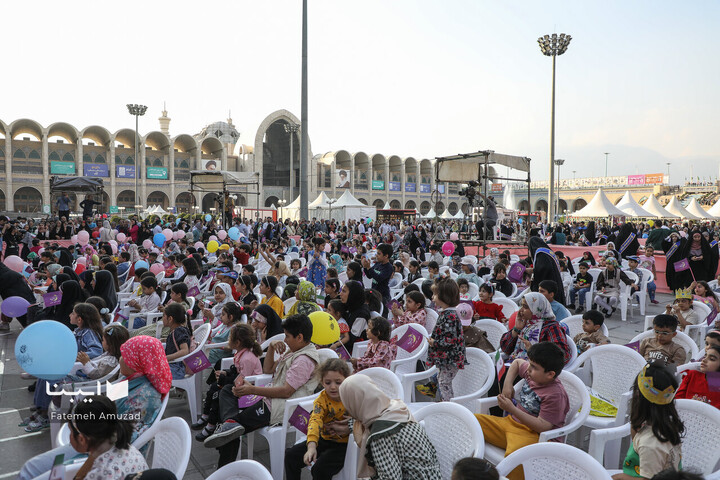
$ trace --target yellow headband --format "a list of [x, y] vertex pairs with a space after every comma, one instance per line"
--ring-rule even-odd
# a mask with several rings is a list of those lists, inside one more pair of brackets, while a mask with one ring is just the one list
[[638, 376], [637, 383], [640, 393], [649, 401], [654, 404], [661, 405], [667, 405], [673, 401], [675, 394], [675, 390], [671, 385], [661, 392], [653, 386], [653, 377], [646, 377], [646, 371], [649, 365], [646, 365]]

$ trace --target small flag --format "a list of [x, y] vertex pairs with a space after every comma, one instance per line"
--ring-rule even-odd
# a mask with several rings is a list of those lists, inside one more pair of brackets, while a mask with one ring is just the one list
[[397, 342], [397, 346], [404, 349], [406, 351], [411, 353], [421, 345], [423, 338], [422, 334], [412, 327], [408, 327], [405, 333]]
[[29, 278], [32, 274], [34, 271], [32, 267], [33, 266], [28, 265], [23, 269], [22, 274], [27, 278]]
[[247, 408], [261, 401], [264, 397], [256, 395], [246, 395], [238, 398], [238, 408], [242, 409]]
[[705, 376], [707, 380], [708, 386], [709, 391], [714, 392], [720, 392], [720, 372], [706, 372]]
[[42, 296], [45, 307], [55, 306], [60, 304], [62, 299], [62, 291], [55, 291], [57, 292], [52, 292], [44, 294]]
[[508, 273], [507, 278], [513, 283], [521, 283], [523, 278], [526, 267], [517, 261], [516, 263], [511, 266]]
[[187, 296], [191, 297], [195, 297], [199, 295], [200, 293], [200, 291], [198, 287], [196, 286], [188, 290]]
[[309, 419], [310, 419], [310, 412], [298, 405], [292, 414], [289, 419], [289, 423], [302, 433], [307, 435]]
[[640, 341], [637, 341], [624, 345], [629, 348], [639, 353], [639, 349]]
[[506, 369], [505, 363], [500, 350], [499, 349], [496, 353], [495, 358], [495, 362], [497, 374], [498, 381], [500, 381], [505, 373]]
[[687, 270], [691, 268], [689, 262], [690, 261], [686, 258], [672, 264], [674, 265], [674, 269], [677, 273], [678, 272]]
[[204, 352], [201, 350], [196, 353], [188, 357], [183, 361], [188, 368], [194, 373], [197, 373], [208, 368], [212, 366]]
[[334, 350], [338, 355], [341, 359], [348, 361], [349, 361], [351, 357], [344, 346], [340, 346]]
[[167, 260], [163, 262], [163, 266], [166, 270], [167, 269], [171, 267], [171, 264], [169, 260]]

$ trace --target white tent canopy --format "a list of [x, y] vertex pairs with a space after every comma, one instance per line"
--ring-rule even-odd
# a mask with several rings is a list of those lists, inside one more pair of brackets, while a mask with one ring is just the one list
[[465, 219], [465, 215], [463, 214], [462, 209], [459, 209], [457, 213], [452, 217], [455, 219], [463, 220]]
[[439, 216], [439, 218], [444, 219], [451, 219], [453, 218], [453, 214], [452, 216], [446, 208], [443, 213]]
[[613, 216], [622, 217], [627, 216], [627, 214], [613, 205], [611, 201], [606, 197], [601, 188], [600, 187], [592, 200], [584, 207], [580, 210], [572, 214], [573, 217], [581, 217], [600, 218]]
[[686, 208], [688, 212], [700, 218], [705, 219], [715, 219], [715, 217], [704, 210], [698, 203], [696, 198], [693, 198]]
[[617, 205], [617, 208], [621, 210], [631, 217], [646, 218], [657, 217], [641, 207], [631, 196], [628, 190], [625, 194]]
[[678, 218], [679, 216], [672, 213], [667, 210], [662, 206], [654, 195], [650, 195], [649, 197], [642, 206], [647, 211], [656, 217], [663, 218]]
[[720, 217], [720, 199], [718, 199], [718, 200], [708, 211], [709, 214], [714, 216], [716, 217]]
[[384, 206], [383, 206], [382, 210], [388, 210], [392, 209], [392, 208], [389, 203], [390, 202], [386, 201]]
[[692, 220], [696, 220], [700, 219], [700, 218], [687, 211], [681, 204], [677, 197], [673, 196], [668, 204], [665, 208], [667, 211], [673, 214], [678, 217]]
[[362, 218], [370, 218], [374, 221], [376, 218], [376, 207], [366, 205], [355, 198], [349, 190], [345, 190], [343, 194], [332, 206], [332, 218], [342, 221], [355, 220], [359, 221]]
[[327, 200], [328, 202], [329, 198], [325, 193], [326, 192], [320, 192], [320, 193], [316, 199], [311, 202], [308, 206], [308, 209], [310, 210], [320, 207], [318, 208], [323, 208], [327, 209], [328, 207]]
[[436, 218], [437, 216], [437, 215], [433, 208], [431, 207], [429, 211], [424, 215], [423, 214], [422, 218]]

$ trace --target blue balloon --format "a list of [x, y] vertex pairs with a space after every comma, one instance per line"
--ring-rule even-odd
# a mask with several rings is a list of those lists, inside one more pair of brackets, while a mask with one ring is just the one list
[[240, 236], [240, 232], [238, 228], [236, 227], [231, 227], [227, 232], [227, 233], [231, 240], [236, 241], [238, 240]]
[[206, 214], [205, 216], [205, 220], [209, 222], [212, 218], [213, 217], [209, 214]]
[[162, 248], [166, 240], [165, 234], [161, 233], [156, 233], [153, 238], [153, 242], [157, 247]]
[[523, 223], [523, 219], [522, 218], [518, 218], [518, 223], [521, 224]]
[[181, 221], [181, 218], [178, 217], [175, 222], [176, 226], [177, 224], [178, 226]]
[[142, 268], [149, 269], [149, 265], [146, 261], [142, 260], [140, 260], [135, 263], [135, 270], [137, 270], [140, 268]]
[[90, 224], [91, 229], [92, 228], [96, 228], [96, 226], [97, 226], [95, 222], [94, 222]]
[[[45, 380], [51, 381], [63, 378], [70, 372], [74, 365], [77, 354], [77, 344], [73, 332], [66, 326], [59, 322], [51, 320], [42, 320], [31, 324], [22, 331], [15, 342], [15, 358], [22, 369], [32, 375]], [[48, 348], [50, 339], [52, 339], [52, 348]]]

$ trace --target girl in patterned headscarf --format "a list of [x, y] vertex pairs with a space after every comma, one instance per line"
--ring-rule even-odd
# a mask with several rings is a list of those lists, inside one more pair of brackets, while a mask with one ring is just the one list
[[343, 273], [345, 270], [345, 266], [340, 255], [336, 254], [332, 254], [330, 258], [330, 266], [335, 268], [336, 269], [338, 273]]
[[517, 358], [527, 359], [527, 352], [531, 345], [541, 342], [548, 341], [555, 343], [563, 350], [565, 362], [570, 359], [571, 354], [566, 335], [556, 319], [549, 302], [541, 293], [532, 292], [525, 295], [521, 301], [521, 307], [517, 315], [515, 326], [512, 330], [504, 334], [501, 339], [501, 348], [503, 352], [511, 357], [511, 361]]
[[308, 315], [316, 311], [320, 311], [321, 309], [319, 305], [315, 302], [316, 296], [316, 288], [314, 284], [308, 281], [302, 281], [298, 286], [296, 293], [297, 302], [295, 302], [287, 314], [289, 316], [298, 313]]

